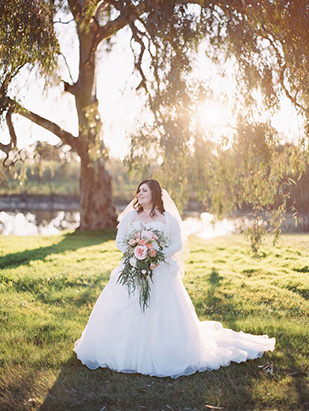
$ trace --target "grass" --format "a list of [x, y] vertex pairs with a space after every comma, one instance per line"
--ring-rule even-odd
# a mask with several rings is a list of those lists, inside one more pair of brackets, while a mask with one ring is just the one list
[[[248, 245], [240, 235], [209, 240], [190, 238], [191, 253], [187, 261], [184, 283], [192, 299], [200, 319], [219, 320], [226, 327], [258, 334], [266, 334], [277, 337], [276, 350], [257, 360], [177, 379], [148, 377], [135, 374], [128, 375], [113, 372], [107, 369], [89, 370], [78, 362], [72, 350], [74, 342], [81, 334], [95, 301], [109, 278], [110, 272], [118, 263], [121, 257], [114, 244], [115, 230], [102, 232], [70, 233], [45, 237], [0, 237], [0, 295], [1, 331], [0, 372], [0, 410], [7, 410], [169, 410], [207, 410], [209, 405], [226, 410], [304, 410], [309, 408], [306, 385], [308, 329], [305, 324], [308, 307], [309, 235], [284, 235], [277, 246], [265, 245], [259, 258], [251, 257]], [[268, 373], [257, 366], [273, 362], [274, 373]]]

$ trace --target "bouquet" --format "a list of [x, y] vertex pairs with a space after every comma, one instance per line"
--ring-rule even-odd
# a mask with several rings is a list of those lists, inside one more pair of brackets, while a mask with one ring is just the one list
[[123, 243], [125, 247], [125, 251], [123, 255], [123, 261], [124, 265], [118, 278], [117, 282], [128, 287], [129, 295], [137, 289], [139, 290], [139, 302], [143, 312], [149, 306], [150, 294], [150, 280], [152, 281], [153, 270], [158, 266], [160, 262], [164, 262], [165, 258], [163, 252], [163, 248], [168, 245], [169, 241], [167, 237], [159, 230], [148, 228], [141, 224], [141, 229], [132, 231], [129, 235], [124, 238]]

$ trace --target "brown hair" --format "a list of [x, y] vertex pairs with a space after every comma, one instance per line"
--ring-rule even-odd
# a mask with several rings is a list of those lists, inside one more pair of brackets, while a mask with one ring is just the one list
[[141, 213], [143, 211], [143, 207], [139, 204], [137, 196], [140, 190], [140, 188], [143, 184], [147, 184], [151, 191], [152, 197], [152, 209], [150, 213], [151, 218], [156, 216], [156, 208], [163, 214], [165, 211], [162, 199], [162, 189], [160, 184], [157, 180], [151, 179], [146, 179], [141, 182], [138, 186], [135, 195], [135, 200], [133, 204], [133, 208], [137, 209], [137, 213]]

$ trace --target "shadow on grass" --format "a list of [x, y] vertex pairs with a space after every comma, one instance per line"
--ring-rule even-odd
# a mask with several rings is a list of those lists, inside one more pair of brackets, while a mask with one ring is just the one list
[[[89, 278], [84, 278], [81, 276], [76, 280], [69, 280], [66, 275], [58, 277], [52, 277], [47, 281], [38, 280], [37, 282], [32, 281], [26, 282], [22, 280], [15, 282], [14, 286], [17, 291], [26, 291], [32, 293], [35, 299], [45, 304], [67, 307], [68, 305], [73, 304], [77, 307], [81, 307], [90, 303], [95, 303], [97, 296], [94, 290], [102, 290], [110, 277], [110, 271], [107, 270]], [[64, 297], [58, 292], [67, 288], [78, 290], [78, 294], [70, 294]]]
[[211, 272], [207, 279], [205, 280], [209, 283], [209, 287], [207, 291], [206, 298], [206, 306], [211, 308], [212, 309], [221, 305], [223, 301], [221, 296], [220, 298], [217, 292], [220, 288], [223, 277], [219, 275], [218, 271], [214, 268], [212, 268]]
[[224, 321], [225, 327], [235, 329], [237, 321], [244, 316], [244, 312], [239, 309], [239, 302], [235, 303], [233, 298], [235, 294], [229, 294], [224, 290], [225, 286], [224, 277], [220, 275], [217, 269], [213, 267], [210, 274], [205, 277], [205, 282], [209, 284], [204, 294], [196, 298], [192, 297], [198, 316], [207, 320]]
[[59, 243], [48, 246], [25, 250], [21, 252], [11, 253], [6, 255], [0, 259], [0, 268], [13, 268], [23, 265], [28, 265], [31, 261], [42, 260], [48, 256], [62, 253], [66, 251], [75, 251], [80, 248], [96, 245], [115, 239], [116, 229], [110, 229], [102, 231], [97, 231], [81, 232], [77, 231], [63, 235], [64, 238]]
[[210, 289], [209, 292], [214, 290], [215, 289], [220, 286], [220, 284], [223, 279], [223, 277], [219, 275], [218, 271], [214, 268], [212, 268], [211, 274], [210, 274], [208, 279], [206, 280], [208, 281], [210, 285]]
[[68, 409], [73, 410], [169, 410], [196, 410], [207, 409], [206, 405], [232, 410], [249, 410], [253, 409], [254, 400], [252, 394], [257, 378], [265, 378], [251, 363], [234, 365], [216, 371], [199, 373], [189, 376], [176, 379], [151, 377], [138, 374], [126, 374], [114, 372], [108, 369], [89, 370], [84, 366], [72, 355], [71, 359], [65, 364], [52, 388], [48, 393], [40, 409], [42, 411], [51, 411]]
[[62, 365], [60, 373], [55, 369], [49, 369], [44, 367], [40, 370], [17, 369], [11, 381], [6, 386], [4, 397], [0, 401], [2, 410], [18, 410], [37, 409], [43, 411], [72, 410], [81, 411], [94, 410], [98, 411], [123, 410], [160, 410], [164, 411], [175, 410], [205, 410], [211, 407], [219, 407], [223, 410], [239, 411], [266, 410], [306, 410], [306, 388], [305, 379], [300, 375], [292, 380], [288, 386], [289, 392], [293, 391], [294, 398], [290, 402], [288, 394], [282, 397], [278, 392], [280, 381], [285, 379], [289, 370], [275, 370], [275, 375], [270, 375], [256, 367], [259, 363], [265, 364], [266, 358], [239, 364], [232, 364], [228, 367], [209, 372], [197, 373], [193, 375], [176, 379], [143, 376], [139, 374], [126, 374], [114, 372], [108, 369], [90, 370], [81, 364], [72, 352], [70, 359]]
[[[46, 368], [29, 370], [25, 369], [16, 370], [15, 377], [6, 385], [3, 397], [0, 401], [2, 410], [18, 410], [37, 409], [41, 411], [74, 410], [78, 411], [89, 410], [103, 411], [118, 410], [160, 410], [164, 411], [175, 410], [205, 410], [211, 407], [219, 407], [223, 410], [239, 411], [266, 410], [306, 410], [306, 388], [305, 379], [300, 376], [293, 379], [289, 384], [289, 389], [298, 394], [290, 403], [288, 396], [281, 398], [277, 391], [280, 386], [280, 381], [287, 377], [277, 370], [274, 375], [269, 375], [256, 367], [260, 363], [265, 364], [266, 359], [257, 360], [239, 364], [232, 364], [228, 367], [209, 372], [197, 373], [193, 375], [176, 379], [150, 377], [137, 374], [125, 374], [114, 372], [108, 369], [89, 370], [78, 361], [73, 352], [71, 358], [63, 365], [59, 374], [56, 370]], [[55, 381], [53, 375], [58, 375]]]

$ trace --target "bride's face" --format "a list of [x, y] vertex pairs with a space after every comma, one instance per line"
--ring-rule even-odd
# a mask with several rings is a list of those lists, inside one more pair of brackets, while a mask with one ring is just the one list
[[139, 203], [143, 208], [146, 207], [151, 207], [152, 205], [152, 194], [151, 190], [148, 186], [147, 184], [142, 184], [139, 189], [138, 193], [137, 194], [137, 198]]

